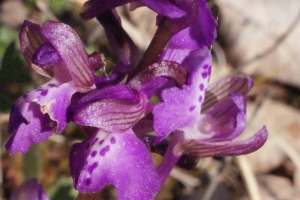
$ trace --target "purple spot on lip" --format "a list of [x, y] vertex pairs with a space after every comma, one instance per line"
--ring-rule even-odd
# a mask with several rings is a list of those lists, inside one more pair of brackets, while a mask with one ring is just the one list
[[100, 146], [104, 141], [105, 140], [101, 140], [99, 143]]
[[55, 87], [57, 85], [52, 83], [51, 83], [47, 84], [51, 87]]
[[111, 144], [115, 144], [116, 142], [116, 140], [113, 136], [110, 140]]
[[87, 149], [90, 147], [90, 143], [89, 142], [86, 146], [86, 150]]
[[98, 140], [98, 137], [97, 139], [96, 137], [92, 143], [93, 146]]
[[200, 102], [202, 102], [203, 98], [201, 95], [198, 100]]
[[202, 75], [203, 78], [206, 78], [208, 76], [207, 72], [203, 72]]
[[209, 65], [205, 65], [204, 64], [203, 69], [207, 69]]
[[28, 97], [27, 96], [29, 95], [25, 94], [23, 96], [24, 99]]
[[191, 111], [193, 111], [196, 107], [197, 106], [192, 106], [188, 109]]
[[46, 96], [48, 92], [48, 90], [43, 90], [41, 93], [42, 96]]
[[90, 174], [92, 174], [93, 171], [96, 167], [97, 169], [98, 163], [99, 162], [94, 162], [93, 164], [88, 167], [88, 169], [87, 169]]
[[91, 184], [91, 179], [89, 178], [85, 180], [85, 185], [87, 186]]
[[199, 87], [202, 92], [204, 89], [204, 85], [202, 84], [201, 83]]
[[91, 154], [92, 157], [96, 157], [94, 156], [98, 153], [95, 151], [94, 150]]
[[110, 150], [110, 146], [106, 145], [108, 146], [104, 147], [101, 151], [100, 149], [100, 155], [105, 156], [106, 153]]

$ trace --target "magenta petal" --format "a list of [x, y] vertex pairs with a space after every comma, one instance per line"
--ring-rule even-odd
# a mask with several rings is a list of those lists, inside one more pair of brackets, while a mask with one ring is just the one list
[[[179, 18], [166, 18], [163, 20], [162, 15], [158, 15], [157, 22], [158, 26], [163, 26], [168, 29], [169, 32], [174, 35], [188, 27], [197, 19], [198, 11], [196, 0], [176, 0], [175, 2], [177, 6], [184, 10], [186, 14], [183, 16]], [[168, 11], [171, 12], [173, 11]]]
[[205, 97], [201, 110], [201, 113], [204, 113], [213, 106], [220, 101], [226, 98], [230, 98], [232, 93], [236, 94], [240, 94], [246, 96], [252, 87], [253, 83], [252, 79], [249, 77], [247, 77], [239, 75], [231, 75], [233, 76], [226, 77], [215, 82], [211, 84], [209, 84], [206, 90]]
[[[177, 6], [173, 3], [175, 1], [165, 0], [154, 0], [156, 1], [150, 0], [140, 0], [142, 3], [151, 9], [156, 12], [160, 15], [165, 16], [169, 18], [176, 19], [182, 17], [187, 14], [186, 13], [185, 10], [182, 9]], [[177, 3], [176, 0], [175, 2]]]
[[173, 153], [178, 156], [184, 153], [190, 154], [199, 157], [222, 156], [229, 156], [247, 154], [255, 151], [261, 147], [266, 141], [268, 136], [268, 132], [264, 126], [262, 129], [258, 131], [255, 135], [245, 140], [232, 141], [212, 142], [208, 142], [200, 140], [186, 140], [177, 144], [174, 149]]
[[51, 120], [57, 124], [57, 128], [56, 133], [61, 133], [66, 126], [68, 122], [67, 117], [67, 109], [71, 102], [72, 95], [77, 91], [71, 82], [61, 84], [54, 79], [24, 95], [23, 96], [24, 102], [35, 102], [40, 105], [40, 111], [44, 114], [48, 114]]
[[38, 184], [38, 182], [36, 179], [32, 179], [23, 183], [20, 187], [15, 190], [11, 196], [10, 200], [49, 200], [49, 198], [45, 192], [44, 192], [41, 184]]
[[136, 135], [131, 130], [121, 133], [108, 133], [100, 131], [87, 139], [86, 141], [73, 145], [70, 155], [70, 162], [71, 174], [74, 180], [74, 187], [83, 193], [90, 192], [97, 192], [107, 185], [112, 184], [116, 187], [119, 200], [129, 200], [133, 199], [146, 200], [152, 199], [158, 191], [160, 186], [158, 176], [155, 170], [150, 153], [143, 142], [135, 136]]
[[89, 60], [85, 48], [76, 32], [72, 28], [65, 24], [57, 22], [49, 21], [51, 22], [46, 22], [42, 29], [42, 33], [45, 38], [54, 46], [57, 52], [60, 56], [65, 65], [68, 69], [72, 77], [75, 86], [79, 92], [85, 92], [89, 91], [94, 88], [95, 88], [93, 78], [92, 70], [89, 64]]
[[[169, 61], [160, 61], [162, 62], [157, 62], [150, 65], [131, 80], [128, 85], [132, 88], [137, 89], [139, 89], [149, 82], [152, 79], [156, 77], [162, 77], [160, 76], [166, 77], [173, 78], [174, 81], [180, 86], [187, 82], [187, 71], [184, 67], [179, 64], [175, 62]], [[153, 82], [152, 87], [156, 89], [155, 86], [156, 88], [155, 82]]]
[[205, 89], [208, 83], [210, 75], [211, 65], [211, 57], [209, 51], [206, 49], [200, 49], [193, 52], [184, 60], [182, 65], [187, 68], [190, 74], [188, 85], [183, 85], [181, 89], [176, 87], [164, 90], [162, 93], [163, 102], [159, 103], [155, 106], [153, 110], [154, 120], [154, 128], [158, 136], [158, 141], [166, 137], [168, 134], [177, 129], [180, 129], [189, 126], [193, 126], [198, 120], [202, 102], [204, 98]]
[[52, 69], [48, 68], [42, 68], [32, 63], [32, 59], [33, 55], [35, 52], [39, 47], [41, 45], [45, 42], [47, 42], [47, 40], [41, 33], [41, 27], [37, 24], [32, 23], [29, 21], [25, 20], [23, 24], [20, 32], [19, 35], [20, 44], [23, 55], [28, 64], [37, 72], [42, 75], [48, 77], [52, 77], [53, 73]]
[[21, 111], [25, 104], [21, 105], [20, 104], [17, 99], [17, 101], [13, 104], [9, 117], [8, 132], [11, 133], [13, 133], [15, 129], [18, 129], [20, 125], [21, 124], [23, 123], [27, 125], [30, 123], [27, 119], [23, 116], [22, 111]]
[[[81, 16], [85, 19], [90, 19], [97, 16], [105, 11], [114, 9], [116, 7], [123, 5], [127, 3], [133, 2], [136, 0], [88, 0], [83, 6]], [[172, 18], [177, 18], [181, 17], [185, 15], [185, 12], [169, 0], [140, 0], [143, 4], [147, 6], [154, 11], [161, 15], [166, 16]]]
[[110, 87], [98, 91], [96, 90], [90, 93], [79, 100], [77, 104], [78, 108], [77, 109], [75, 104], [73, 110], [74, 112], [73, 121], [79, 125], [97, 127], [109, 132], [123, 132], [133, 127], [139, 119], [141, 119], [148, 110], [151, 105], [146, 97], [142, 94], [136, 91], [131, 89], [124, 85], [118, 85]]
[[166, 48], [161, 54], [159, 58], [159, 61], [173, 61], [182, 64], [183, 60], [193, 51], [189, 49], [185, 49], [171, 48], [168, 46]]
[[[79, 37], [72, 28], [65, 24], [57, 22], [47, 22], [41, 29], [39, 25], [26, 21], [25, 21], [19, 36], [22, 52], [26, 60], [31, 66], [35, 70], [39, 73], [45, 76], [51, 77], [54, 75], [56, 79], [60, 80], [62, 82], [66, 82], [70, 81], [70, 77], [72, 77], [74, 85], [79, 92], [86, 92], [95, 88], [93, 77], [93, 71], [90, 65], [88, 56], [82, 43]], [[54, 67], [47, 67], [54, 64]]]
[[172, 38], [168, 46], [172, 48], [176, 48], [195, 49], [201, 48], [205, 46], [211, 46], [217, 34], [216, 33], [217, 22], [216, 21], [213, 17], [211, 11], [207, 6], [207, 4], [205, 0], [197, 0], [198, 10], [198, 15], [196, 19], [190, 26], [184, 29], [174, 36]]
[[[12, 154], [19, 152], [25, 154], [31, 144], [35, 144], [44, 141], [50, 137], [55, 128], [55, 123], [50, 119], [48, 115], [41, 113], [39, 104], [32, 102], [34, 103], [23, 103], [20, 107], [20, 111], [30, 124], [26, 125], [25, 123], [17, 124], [15, 129], [13, 129], [12, 135], [6, 145], [6, 149]], [[14, 113], [11, 114], [14, 115]], [[12, 125], [9, 126], [12, 127]]]
[[183, 139], [181, 133], [174, 133], [169, 143], [165, 153], [162, 161], [157, 167], [157, 172], [159, 176], [161, 184], [163, 184], [170, 173], [172, 169], [178, 161], [179, 160], [181, 155], [177, 155], [173, 153], [173, 150], [177, 143]]
[[24, 153], [27, 151], [31, 144], [36, 144], [44, 141], [51, 136], [52, 132], [61, 133], [67, 125], [68, 121], [67, 116], [67, 109], [71, 102], [71, 96], [77, 91], [71, 83], [65, 83], [60, 85], [56, 80], [51, 80], [50, 82], [46, 83], [40, 87], [35, 89], [19, 98], [14, 105], [11, 114], [9, 122], [9, 132], [13, 134], [5, 147], [12, 153], [19, 152]]
[[[241, 134], [244, 129], [246, 125], [246, 104], [245, 97], [242, 95], [232, 94], [231, 98], [224, 99], [213, 106], [213, 107], [203, 114], [201, 114], [198, 124], [198, 128], [200, 132], [199, 135], [203, 140], [212, 142], [212, 141], [216, 142], [221, 141], [229, 141], [237, 137]], [[186, 134], [194, 135], [194, 132]]]
[[85, 107], [81, 109], [75, 114], [73, 119], [77, 124], [87, 126], [97, 127], [110, 132], [121, 132], [127, 130], [135, 125], [138, 120], [142, 118], [145, 112], [147, 107], [146, 98], [141, 96], [140, 101], [130, 103], [118, 101], [114, 100], [115, 99], [99, 101], [92, 103]]

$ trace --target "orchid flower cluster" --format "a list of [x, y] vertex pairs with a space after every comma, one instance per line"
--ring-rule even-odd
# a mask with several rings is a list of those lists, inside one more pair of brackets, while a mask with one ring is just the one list
[[[10, 115], [9, 128], [11, 135], [6, 147], [10, 153], [25, 153], [31, 145], [45, 141], [53, 134], [61, 134], [71, 120], [82, 127], [86, 135], [86, 140], [71, 147], [69, 164], [74, 183], [74, 187], [82, 193], [95, 193], [110, 184], [115, 186], [119, 199], [135, 199], [146, 200], [154, 198], [172, 169], [176, 165], [186, 169], [192, 169], [201, 157], [238, 155], [250, 153], [261, 147], [267, 139], [267, 131], [264, 127], [251, 137], [245, 140], [233, 140], [244, 131], [246, 120], [246, 104], [245, 97], [253, 85], [249, 77], [234, 75], [209, 84], [212, 65], [212, 57], [209, 48], [216, 36], [216, 22], [205, 0], [90, 0], [84, 4], [81, 16], [85, 19], [96, 18], [104, 28], [111, 46], [120, 60], [109, 75], [97, 76], [96, 72], [105, 67], [104, 55], [96, 52], [89, 56], [77, 33], [66, 24], [52, 21], [46, 22], [42, 27], [28, 21], [24, 22], [19, 36], [21, 48], [26, 61], [36, 72], [51, 79], [50, 81], [21, 96], [14, 104]], [[145, 53], [140, 58], [138, 49], [123, 28], [115, 8], [127, 3], [131, 3], [131, 9], [146, 6], [157, 13], [157, 32]], [[158, 166], [154, 166], [151, 155], [153, 152], [163, 154], [163, 160]]]

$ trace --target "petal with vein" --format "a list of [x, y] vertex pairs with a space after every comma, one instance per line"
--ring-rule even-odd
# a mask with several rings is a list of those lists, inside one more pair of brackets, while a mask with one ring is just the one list
[[190, 154], [199, 157], [224, 156], [230, 156], [247, 154], [255, 151], [259, 149], [266, 141], [268, 136], [268, 132], [264, 126], [262, 129], [258, 131], [255, 135], [245, 140], [230, 141], [214, 142], [208, 142], [201, 140], [186, 140], [177, 144], [174, 149], [173, 153], [178, 156], [182, 155], [184, 153]]
[[33, 63], [32, 60], [33, 55], [40, 45], [41, 45], [46, 42], [47, 42], [47, 40], [41, 33], [41, 28], [38, 24], [32, 23], [29, 21], [25, 20], [22, 26], [21, 30], [19, 34], [19, 38], [20, 42], [21, 50], [25, 59], [30, 66], [37, 72], [42, 75], [50, 78], [51, 77], [53, 76], [53, 70], [50, 68], [42, 68]]
[[211, 84], [209, 84], [206, 90], [204, 102], [201, 109], [201, 112], [204, 113], [209, 109], [223, 99], [228, 98], [230, 97], [232, 93], [236, 94], [240, 94], [246, 96], [252, 87], [253, 83], [252, 79], [250, 77], [246, 77], [241, 75], [234, 75], [222, 79], [215, 82]]
[[50, 21], [45, 23], [43, 27], [41, 32], [46, 39], [54, 46], [57, 52], [60, 56], [72, 77], [75, 86], [79, 92], [85, 92], [89, 91], [94, 88], [95, 88], [93, 78], [92, 70], [89, 64], [89, 61], [87, 53], [85, 50], [85, 48], [76, 32], [69, 26], [65, 24], [52, 21]]

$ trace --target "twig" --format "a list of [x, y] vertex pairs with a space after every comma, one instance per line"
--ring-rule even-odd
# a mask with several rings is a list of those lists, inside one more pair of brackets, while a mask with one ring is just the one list
[[247, 159], [245, 156], [240, 156], [236, 157], [237, 161], [242, 173], [243, 178], [246, 183], [246, 185], [249, 195], [252, 200], [261, 200], [261, 196], [259, 190], [258, 183], [253, 172]]
[[1, 130], [3, 130], [2, 126], [7, 122], [8, 122], [9, 118], [9, 114], [0, 113], [0, 144], [1, 144], [0, 147], [0, 154], [2, 155], [3, 152], [5, 152], [5, 145], [8, 139], [5, 137], [3, 137], [3, 134], [5, 133], [1, 132]]
[[204, 195], [202, 199], [203, 200], [210, 200], [218, 186], [219, 183], [222, 178], [222, 173], [224, 169], [227, 165], [228, 164], [232, 161], [232, 157], [226, 157], [224, 161], [221, 166], [218, 166], [218, 170], [216, 174], [213, 174], [212, 178], [211, 178], [212, 180], [209, 185], [209, 186]]
[[[251, 23], [252, 24], [259, 29], [265, 32], [269, 37], [274, 39], [275, 40], [273, 45], [265, 50], [265, 51], [257, 55], [256, 55], [249, 59], [240, 63], [237, 67], [238, 69], [244, 66], [246, 66], [255, 61], [263, 58], [267, 56], [278, 48], [286, 39], [295, 29], [300, 20], [300, 10], [299, 10], [297, 15], [284, 32], [284, 33], [279, 36], [277, 36], [272, 32], [271, 32], [267, 29], [262, 24], [257, 21], [252, 20]], [[250, 20], [248, 19], [250, 18], [244, 15], [246, 14], [236, 8], [228, 1], [225, 4], [224, 1], [218, 0], [214, 0], [215, 3], [216, 1], [218, 5], [222, 4], [233, 11], [238, 15], [244, 17], [242, 18]], [[288, 55], [292, 55], [294, 57], [299, 54], [295, 54], [291, 53]]]
[[146, 50], [150, 43], [150, 38], [144, 30], [139, 30], [135, 27], [132, 24], [132, 23], [123, 16], [121, 14], [122, 25], [127, 32], [131, 37], [132, 39], [138, 47], [144, 51]]
[[219, 183], [221, 175], [220, 177], [220, 173], [218, 173], [212, 180], [210, 183], [210, 184], [207, 190], [206, 191], [204, 196], [202, 200], [210, 200]]
[[275, 141], [276, 143], [290, 159], [291, 159], [295, 166], [298, 171], [300, 172], [300, 156], [296, 149], [281, 136], [279, 135], [274, 135], [274, 136], [269, 139], [271, 139]]
[[244, 66], [249, 64], [253, 62], [254, 61], [258, 60], [265, 57], [277, 49], [285, 40], [294, 30], [299, 22], [300, 18], [300, 10], [299, 10], [297, 15], [295, 18], [283, 34], [278, 37], [273, 45], [267, 49], [263, 52], [241, 63], [239, 66]]
[[192, 190], [196, 187], [200, 185], [200, 181], [199, 179], [192, 176], [188, 174], [184, 173], [181, 171], [176, 167], [174, 167], [171, 171], [170, 176], [183, 184], [187, 189], [191, 191]]
[[36, 5], [42, 12], [43, 13], [50, 19], [53, 20], [58, 21], [58, 20], [55, 16], [51, 11], [49, 8], [48, 1], [42, 0], [36, 0]]
[[218, 42], [216, 41], [214, 41], [214, 45], [213, 43], [212, 49], [216, 56], [217, 60], [217, 65], [218, 69], [220, 69], [226, 66], [227, 61], [226, 60], [226, 56], [222, 48]]

